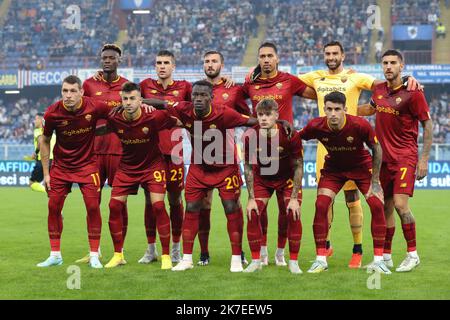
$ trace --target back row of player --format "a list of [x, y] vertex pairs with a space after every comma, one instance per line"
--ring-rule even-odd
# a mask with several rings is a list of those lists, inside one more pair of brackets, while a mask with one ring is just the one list
[[[303, 82], [293, 76], [277, 71], [278, 60], [275, 46], [271, 44], [263, 44], [260, 49], [259, 54], [260, 66], [262, 74], [253, 81], [247, 82], [242, 90], [237, 86], [226, 89], [221, 83], [220, 70], [223, 65], [223, 59], [219, 53], [212, 52], [205, 55], [205, 72], [210, 80], [215, 83], [213, 104], [228, 104], [233, 107], [239, 105], [241, 112], [248, 113], [244, 99], [245, 94], [251, 98], [254, 106], [259, 101], [265, 98], [273, 98], [279, 103], [280, 117], [292, 122], [292, 96], [296, 94], [311, 98], [315, 96], [314, 90], [305, 86]], [[355, 113], [357, 100], [361, 89], [370, 89], [376, 84], [370, 77], [342, 70], [343, 50], [339, 43], [331, 43], [325, 47], [325, 61], [329, 68], [327, 74], [307, 74], [302, 78], [305, 82], [315, 88], [319, 96], [319, 110], [323, 111], [323, 96], [328, 90], [322, 90], [320, 86], [337, 79], [340, 82], [347, 97], [348, 104], [350, 113]], [[190, 85], [185, 81], [175, 82], [170, 78], [174, 67], [174, 58], [168, 52], [162, 52], [157, 58], [156, 64], [159, 81], [149, 79], [144, 81], [141, 86], [143, 97], [150, 97], [161, 98], [172, 104], [176, 101], [188, 100]], [[105, 46], [102, 53], [103, 71], [103, 77], [101, 81], [87, 80], [84, 85], [86, 94], [108, 101], [111, 106], [119, 104], [121, 100], [115, 100], [110, 95], [118, 97], [122, 82], [127, 81], [117, 76], [117, 67], [120, 57], [120, 49], [114, 46]], [[172, 261], [177, 261], [179, 257], [179, 238], [181, 233], [182, 215], [181, 188], [183, 181], [183, 166], [171, 164], [170, 156], [165, 158], [169, 161], [169, 171], [168, 188], [171, 207], [172, 233], [174, 241], [172, 256]], [[97, 149], [100, 174], [100, 181], [102, 186], [107, 176], [111, 185], [114, 178], [114, 167], [113, 163], [117, 163], [120, 155], [117, 150], [115, 155], [105, 156], [109, 149], [104, 147], [109, 144], [102, 142]], [[200, 217], [204, 219], [200, 226], [199, 236], [202, 247], [202, 262], [207, 263], [209, 258], [207, 254], [207, 234], [209, 227], [210, 193], [208, 194], [201, 209]], [[279, 197], [280, 212], [278, 248], [275, 261], [280, 265], [285, 264], [283, 251], [286, 241], [287, 217], [283, 199]], [[155, 223], [152, 223], [151, 205], [146, 205], [146, 225], [149, 242], [149, 250], [140, 262], [149, 262], [155, 259], [156, 255], [154, 243], [155, 233]], [[114, 225], [118, 218], [122, 220], [122, 235], [126, 235], [126, 210], [124, 206], [121, 213], [110, 219], [110, 226]], [[352, 259], [359, 256], [358, 267], [362, 253], [360, 244], [355, 240], [356, 247], [361, 252], [354, 252]], [[261, 252], [263, 263], [267, 261], [267, 246], [262, 246]], [[161, 146], [161, 150], [166, 155], [170, 155], [172, 146]], [[352, 219], [352, 208], [360, 206], [359, 200], [349, 204], [350, 215]], [[267, 229], [266, 214], [262, 214], [263, 234]], [[91, 254], [88, 260], [92, 260], [96, 255], [91, 246]], [[171, 140], [163, 137], [162, 141], [169, 142]], [[263, 235], [263, 245], [266, 239]], [[358, 238], [358, 232], [354, 232]], [[176, 184], [171, 187], [171, 183]]]

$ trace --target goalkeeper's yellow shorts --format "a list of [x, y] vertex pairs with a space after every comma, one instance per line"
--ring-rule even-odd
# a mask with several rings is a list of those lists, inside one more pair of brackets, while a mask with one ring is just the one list
[[[324, 167], [325, 157], [327, 153], [326, 149], [319, 141], [317, 149], [316, 162], [316, 181], [318, 182], [320, 179], [320, 172], [323, 167]], [[350, 180], [349, 180], [344, 184], [343, 189], [344, 191], [348, 191], [357, 190], [357, 187], [354, 181]]]

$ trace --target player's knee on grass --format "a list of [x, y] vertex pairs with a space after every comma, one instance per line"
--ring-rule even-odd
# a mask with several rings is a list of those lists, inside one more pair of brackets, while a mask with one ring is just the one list
[[226, 214], [230, 214], [235, 212], [239, 209], [239, 205], [238, 205], [237, 201], [233, 200], [222, 200], [222, 205], [223, 203], [224, 210]]

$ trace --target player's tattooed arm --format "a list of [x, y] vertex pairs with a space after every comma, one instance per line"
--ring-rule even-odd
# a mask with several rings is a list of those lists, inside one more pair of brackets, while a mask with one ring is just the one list
[[421, 122], [423, 129], [423, 148], [420, 160], [419, 161], [417, 169], [417, 180], [422, 180], [428, 173], [428, 162], [432, 144], [433, 130], [432, 119], [426, 120]]
[[291, 197], [287, 207], [287, 212], [292, 211], [294, 220], [300, 220], [300, 204], [298, 200], [298, 195], [300, 191], [302, 186], [303, 172], [303, 157], [300, 157], [295, 160], [294, 167], [294, 172], [293, 185]]
[[48, 137], [44, 135], [42, 135], [42, 139], [40, 141], [40, 149], [41, 161], [43, 170], [45, 186], [46, 186], [47, 190], [50, 190], [50, 183], [49, 166], [50, 146], [51, 137]]
[[372, 152], [372, 175], [371, 184], [368, 192], [365, 198], [368, 198], [372, 196], [376, 196], [378, 198], [384, 203], [384, 197], [382, 188], [380, 182], [380, 172], [382, 160], [382, 149], [380, 143], [374, 143], [373, 145], [369, 146]]
[[247, 216], [250, 222], [251, 218], [251, 214], [254, 210], [258, 216], [259, 214], [257, 204], [255, 199], [254, 190], [253, 185], [254, 187], [254, 178], [251, 164], [247, 161], [245, 159], [244, 164], [244, 172], [246, 183], [247, 188], [249, 196], [247, 207]]

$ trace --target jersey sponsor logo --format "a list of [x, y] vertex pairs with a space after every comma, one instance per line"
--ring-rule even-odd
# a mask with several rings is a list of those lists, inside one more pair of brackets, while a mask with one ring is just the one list
[[75, 130], [76, 129], [70, 130], [66, 130], [62, 132], [62, 134], [70, 137], [70, 136], [83, 134], [88, 133], [93, 129], [90, 127], [86, 127], [88, 128], [82, 128]]
[[407, 183], [403, 183], [399, 186], [402, 188], [406, 188], [407, 187]]
[[175, 90], [172, 92], [175, 97], [178, 97], [179, 95], [179, 91]]
[[342, 78], [341, 76], [341, 81], [344, 83], [349, 79], [345, 76], [343, 76]]
[[280, 91], [282, 89], [283, 85], [283, 84], [279, 82], [279, 83], [276, 84], [276, 86]]
[[398, 106], [402, 101], [401, 97], [397, 97], [395, 101]]
[[338, 146], [340, 147], [334, 146], [329, 147], [331, 146], [324, 145], [326, 149], [330, 152], [349, 152], [357, 150], [357, 148], [356, 147], [352, 147]]
[[282, 100], [283, 99], [283, 95], [277, 94], [273, 95], [254, 95], [252, 99], [252, 100], [259, 101], [265, 99]]
[[121, 106], [122, 102], [120, 101], [107, 101], [107, 105], [110, 107], [116, 107]]
[[87, 114], [85, 117], [85, 118], [87, 121], [91, 121], [92, 117], [92, 115], [91, 114]]
[[96, 96], [100, 96], [104, 93], [100, 91], [98, 92], [96, 92], [95, 94]]
[[143, 127], [142, 130], [144, 134], [148, 134], [149, 130], [149, 128], [147, 127]]
[[170, 106], [174, 106], [175, 104], [175, 102], [170, 100], [167, 100], [168, 105]]
[[151, 140], [149, 139], [120, 139], [122, 143], [126, 145], [143, 144], [147, 143]]
[[319, 86], [317, 90], [319, 92], [336, 92], [334, 91], [342, 92], [346, 92], [346, 88], [345, 87], [335, 86], [331, 87], [327, 86]]
[[390, 114], [398, 116], [400, 113], [400, 112], [391, 107], [386, 107], [377, 105], [376, 108], [377, 112], [387, 113]]
[[222, 96], [224, 100], [227, 100], [229, 97], [230, 96], [226, 93], [225, 92]]
[[119, 134], [123, 134], [124, 132], [124, 130], [123, 129], [119, 129], [118, 132]]
[[347, 139], [347, 140], [349, 143], [353, 143], [354, 139], [352, 136], [348, 136]]

